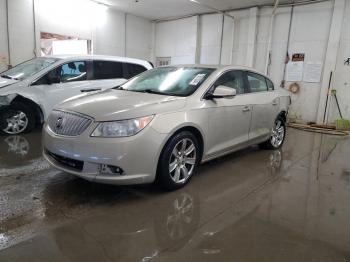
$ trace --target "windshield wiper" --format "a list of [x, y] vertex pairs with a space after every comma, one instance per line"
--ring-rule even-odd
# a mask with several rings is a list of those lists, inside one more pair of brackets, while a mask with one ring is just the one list
[[2, 78], [13, 79], [15, 79], [7, 75], [1, 75]]
[[156, 94], [168, 96], [181, 96], [181, 95], [174, 93], [169, 93], [161, 92], [150, 89], [146, 89], [138, 92], [142, 92], [152, 94]]
[[140, 92], [149, 93], [150, 94], [154, 94], [165, 95], [165, 93], [157, 91], [150, 89], [146, 89], [144, 90], [140, 90]]

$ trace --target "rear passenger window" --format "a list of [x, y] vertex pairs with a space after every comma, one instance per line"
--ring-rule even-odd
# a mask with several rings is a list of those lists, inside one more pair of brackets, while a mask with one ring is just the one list
[[123, 66], [121, 62], [105, 61], [93, 61], [93, 75], [95, 76], [92, 78], [96, 80], [107, 79], [124, 78], [123, 73]]
[[274, 89], [274, 85], [271, 80], [270, 80], [266, 78], [266, 80], [268, 88], [269, 91], [273, 91]]
[[129, 79], [147, 70], [146, 68], [142, 66], [137, 64], [125, 63], [126, 72], [125, 77], [125, 78]]
[[260, 92], [267, 91], [268, 89], [266, 79], [264, 76], [254, 73], [250, 72], [247, 72], [247, 77], [249, 84], [251, 93], [252, 92]]
[[243, 76], [243, 72], [238, 70], [233, 70], [235, 71], [230, 71], [225, 73], [215, 82], [214, 87], [221, 85], [228, 87], [230, 87], [236, 89], [236, 94], [242, 94], [246, 93], [245, 90], [244, 80]]

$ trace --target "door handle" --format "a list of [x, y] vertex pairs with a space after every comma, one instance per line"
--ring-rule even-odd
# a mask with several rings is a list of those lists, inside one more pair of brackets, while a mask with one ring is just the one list
[[84, 93], [84, 92], [88, 92], [99, 91], [101, 90], [101, 88], [98, 88], [94, 89], [85, 89], [79, 90]]
[[245, 106], [242, 110], [243, 112], [247, 112], [251, 110], [249, 106]]

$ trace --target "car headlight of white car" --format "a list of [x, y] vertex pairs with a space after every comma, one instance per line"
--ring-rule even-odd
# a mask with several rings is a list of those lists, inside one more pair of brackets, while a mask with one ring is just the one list
[[145, 128], [152, 120], [154, 117], [154, 115], [150, 115], [152, 116], [149, 116], [138, 118], [127, 120], [116, 121], [110, 122], [100, 122], [91, 135], [93, 137], [126, 137], [135, 135]]

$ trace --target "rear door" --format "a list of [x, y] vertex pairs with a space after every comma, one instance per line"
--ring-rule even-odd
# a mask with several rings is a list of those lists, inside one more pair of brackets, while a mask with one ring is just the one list
[[239, 70], [232, 70], [225, 73], [217, 79], [212, 88], [213, 89], [220, 85], [222, 85], [236, 89], [237, 95], [232, 98], [220, 98], [208, 100], [206, 102], [206, 108], [208, 108], [208, 124], [209, 132], [207, 144], [207, 154], [209, 158], [219, 155], [245, 145], [248, 141], [248, 136], [251, 118], [251, 107], [246, 96], [247, 91], [246, 82], [244, 78], [245, 74]]
[[247, 71], [246, 74], [247, 79], [247, 83], [249, 87], [249, 96], [253, 110], [252, 111], [252, 119], [250, 128], [249, 133], [249, 140], [258, 139], [256, 140], [264, 139], [270, 136], [273, 125], [275, 119], [278, 114], [279, 104], [279, 99], [275, 93], [273, 83], [268, 79], [262, 75], [253, 72]]
[[118, 61], [98, 60], [92, 60], [92, 73], [91, 88], [101, 89], [102, 90], [115, 87], [122, 84], [127, 80], [125, 76], [124, 70], [123, 63]]

